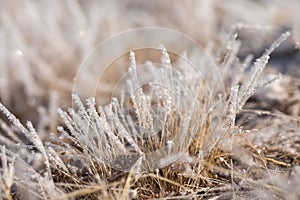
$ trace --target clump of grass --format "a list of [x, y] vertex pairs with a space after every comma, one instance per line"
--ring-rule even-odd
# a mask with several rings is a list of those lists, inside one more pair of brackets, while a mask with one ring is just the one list
[[[255, 144], [255, 135], [273, 132], [276, 128], [267, 129], [267, 125], [258, 131], [245, 129], [236, 122], [241, 123], [241, 119], [249, 117], [243, 109], [247, 101], [260, 86], [273, 83], [274, 79], [261, 81], [261, 75], [269, 60], [271, 53], [289, 36], [289, 32], [282, 34], [250, 68], [250, 71], [246, 71], [252, 60], [251, 56], [247, 57], [244, 63], [239, 63], [237, 56], [239, 45], [234, 31], [225, 47], [218, 55], [220, 69], [226, 71], [229, 66], [234, 65], [238, 66], [237, 74], [226, 84], [227, 96], [220, 97], [227, 101], [224, 107], [225, 117], [221, 117], [222, 129], [215, 129], [216, 124], [212, 117], [219, 115], [218, 101], [207, 92], [203, 92], [204, 83], [200, 81], [191, 86], [192, 93], [187, 93], [189, 101], [185, 101], [179, 111], [175, 99], [179, 98], [185, 88], [175, 84], [176, 76], [170, 76], [171, 69], [155, 74], [159, 82], [167, 85], [178, 96], [172, 97], [168, 91], [159, 88], [155, 91], [160, 94], [161, 100], [157, 102], [160, 126], [157, 126], [151, 106], [155, 94], [147, 95], [142, 89], [137, 89], [137, 78], [134, 52], [130, 54], [129, 78], [127, 82], [130, 94], [130, 110], [124, 109], [120, 100], [113, 98], [108, 106], [97, 106], [93, 98], [88, 98], [84, 104], [76, 94], [71, 95], [76, 106], [66, 112], [61, 109], [57, 111], [63, 121], [56, 132], [52, 133], [48, 141], [43, 142], [29, 121], [25, 126], [0, 103], [0, 109], [12, 125], [1, 120], [1, 189], [1, 198], [6, 199], [147, 199], [165, 199], [220, 198], [225, 199], [248, 198], [299, 198], [297, 188], [300, 184], [296, 177], [299, 176], [298, 136], [294, 134], [286, 135], [292, 146], [282, 153], [281, 149], [272, 149], [272, 143]], [[261, 123], [267, 123], [274, 118], [283, 120], [289, 129], [280, 129], [290, 133], [299, 131], [299, 119], [282, 114], [275, 116], [269, 113], [257, 111], [253, 113], [267, 116]], [[161, 46], [163, 64], [169, 64], [167, 51]], [[284, 140], [277, 140], [274, 148], [284, 144]], [[167, 147], [165, 151], [152, 154], [163, 147]], [[281, 184], [284, 179], [288, 185]], [[151, 137], [144, 138], [139, 135]]]

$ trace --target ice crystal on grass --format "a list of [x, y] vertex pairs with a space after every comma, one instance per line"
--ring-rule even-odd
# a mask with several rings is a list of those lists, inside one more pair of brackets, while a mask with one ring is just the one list
[[[292, 165], [299, 165], [299, 158], [294, 156], [295, 161], [288, 161], [290, 154], [298, 154], [298, 146], [285, 146], [286, 156], [278, 148], [275, 152], [283, 154], [281, 155], [272, 152], [272, 144], [258, 142], [254, 135], [254, 130], [245, 130], [236, 123], [246, 111], [242, 109], [257, 89], [277, 79], [260, 80], [260, 79], [273, 51], [290, 35], [287, 31], [267, 49], [264, 54], [251, 65], [253, 56], [247, 56], [241, 64], [237, 55], [241, 44], [237, 39], [237, 34], [233, 33], [218, 55], [219, 67], [228, 74], [230, 68], [237, 68], [236, 73], [225, 80], [227, 88], [227, 96], [213, 96], [215, 92], [207, 89], [207, 85], [218, 87], [213, 75], [206, 80], [196, 77], [190, 69], [178, 71], [172, 69], [180, 69], [182, 62], [173, 62], [167, 50], [163, 45], [158, 46], [161, 52], [161, 68], [157, 69], [157, 65], [149, 61], [144, 65], [154, 80], [146, 87], [142, 87], [140, 76], [145, 68], [137, 66], [134, 51], [129, 52], [128, 76], [124, 82], [129, 92], [121, 91], [119, 97], [112, 97], [108, 105], [98, 106], [94, 97], [83, 100], [76, 94], [72, 94], [73, 107], [66, 111], [58, 107], [57, 111], [62, 121], [55, 132], [50, 134], [48, 141], [43, 143], [31, 122], [27, 122], [25, 126], [0, 103], [0, 110], [12, 125], [0, 119], [1, 165], [0, 175], [1, 197], [8, 199], [21, 198], [42, 199], [74, 199], [78, 197], [94, 199], [101, 198], [106, 199], [155, 198], [208, 198], [212, 197], [229, 198], [258, 198], [275, 196], [280, 198], [287, 194], [289, 198], [297, 198], [298, 193], [293, 185], [300, 185], [295, 177], [299, 174], [297, 167]], [[299, 123], [299, 119], [277, 114], [286, 121], [286, 126]], [[260, 136], [265, 132], [272, 137], [276, 128], [262, 129], [258, 139], [264, 139]], [[299, 138], [289, 137], [293, 144], [298, 144]], [[287, 178], [285, 169], [290, 170], [291, 178]], [[253, 113], [263, 115], [267, 113], [253, 110]], [[220, 109], [221, 101], [226, 99], [226, 104]], [[282, 180], [289, 182], [288, 187], [280, 182]], [[276, 144], [283, 146], [288, 144], [283, 141]], [[286, 133], [300, 131], [286, 129]], [[53, 104], [49, 115], [53, 117]], [[53, 102], [57, 97], [53, 94]], [[227, 113], [224, 117], [219, 113]], [[192, 55], [185, 55], [186, 59]], [[262, 150], [269, 147], [269, 151]], [[201, 61], [204, 66], [206, 61]], [[215, 128], [221, 125], [221, 129]], [[246, 115], [247, 120], [251, 117]], [[270, 138], [265, 140], [271, 142]]]
[[[96, 110], [95, 99], [88, 99], [85, 107], [77, 95], [73, 94], [73, 98], [75, 105], [75, 109], [71, 109], [68, 113], [58, 110], [64, 121], [69, 132], [74, 137], [72, 140], [81, 147], [86, 155], [90, 155], [101, 163], [122, 170], [122, 166], [128, 161], [124, 170], [129, 170], [138, 160], [143, 159], [142, 170], [151, 169], [155, 166], [155, 163], [172, 163], [170, 162], [164, 162], [163, 159], [169, 160], [172, 156], [176, 161], [176, 155], [188, 151], [190, 155], [196, 155], [202, 151], [207, 158], [221, 141], [235, 132], [235, 127], [236, 115], [241, 111], [243, 106], [259, 85], [259, 78], [269, 59], [269, 56], [276, 47], [288, 37], [289, 33], [285, 33], [266, 50], [265, 54], [255, 62], [248, 78], [240, 86], [239, 83], [240, 74], [234, 82], [230, 93], [226, 109], [227, 115], [224, 121], [222, 132], [215, 133], [210, 116], [215, 115], [214, 113], [219, 111], [215, 109], [216, 105], [212, 96], [203, 92], [201, 82], [196, 82], [196, 84], [191, 86], [191, 93], [187, 93], [189, 100], [189, 104], [184, 104], [188, 102], [181, 102], [182, 107], [176, 107], [176, 100], [180, 100], [181, 96], [171, 96], [170, 93], [182, 95], [174, 90], [179, 86], [175, 80], [177, 74], [173, 74], [169, 56], [165, 48], [161, 44], [162, 58], [162, 62], [168, 68], [161, 68], [158, 83], [165, 84], [166, 88], [161, 89], [156, 85], [150, 85], [151, 90], [156, 87], [155, 95], [159, 95], [161, 102], [155, 102], [159, 105], [159, 110], [163, 115], [156, 113], [152, 109], [154, 94], [146, 95], [141, 87], [139, 87], [139, 82], [134, 52], [130, 51], [129, 79], [126, 80], [128, 85], [134, 116], [124, 109], [124, 105], [120, 105], [116, 98], [112, 98], [111, 103]], [[161, 125], [159, 130], [155, 130], [154, 118], [157, 117]], [[156, 152], [167, 145], [168, 151]], [[172, 153], [167, 142], [172, 140]], [[226, 58], [225, 61], [230, 63], [234, 60]], [[136, 118], [137, 125], [132, 124], [135, 120], [132, 118]], [[245, 67], [239, 72], [244, 74]], [[231, 56], [235, 56], [236, 52], [235, 50]], [[244, 62], [249, 63], [249, 58]], [[161, 131], [158, 134], [154, 131]]]
[[[1, 137], [1, 143], [6, 145], [2, 147], [1, 152], [2, 156], [3, 178], [5, 189], [4, 187], [5, 193], [1, 195], [10, 200], [14, 195], [17, 198], [45, 199], [49, 199], [54, 194], [58, 194], [58, 190], [55, 188], [47, 152], [46, 148], [40, 139], [35, 130], [30, 122], [27, 123], [27, 128], [23, 126], [17, 118], [12, 114], [0, 103], [0, 109], [12, 123], [22, 134], [17, 134], [16, 131], [6, 125], [3, 133], [4, 137]], [[14, 140], [21, 143], [16, 144], [8, 143], [5, 138], [6, 132], [8, 137], [15, 138]]]
[[[157, 1], [138, 0], [108, 1], [55, 0], [47, 1], [11, 1], [0, 1], [0, 100], [6, 107], [0, 104], [0, 199], [200, 199], [299, 199], [300, 134], [299, 69], [300, 29], [299, 1], [251, 1], [247, 0], [211, 1], [200, 0], [177, 3], [173, 0]], [[120, 31], [145, 25], [174, 28], [191, 36], [202, 45], [208, 47], [209, 54], [213, 56], [222, 74], [227, 96], [220, 96], [220, 104], [206, 88], [204, 83], [195, 78], [195, 71], [184, 62], [192, 60], [198, 65], [208, 67], [206, 58], [201, 55], [182, 52], [181, 60], [175, 59], [169, 46], [159, 45], [162, 70], [157, 70], [156, 63], [146, 61], [144, 71], [139, 68], [139, 51], [128, 52], [131, 60], [125, 82], [128, 93], [124, 92], [112, 99], [101, 94], [95, 98], [72, 96], [74, 107], [69, 110], [74, 77], [79, 63], [98, 42]], [[271, 53], [290, 33], [285, 33], [268, 48], [276, 36], [287, 29], [291, 29], [291, 37], [282, 47]], [[105, 48], [104, 57], [121, 47], [119, 43]], [[92, 70], [83, 72], [85, 80], [92, 80], [96, 73]], [[148, 81], [149, 76], [154, 77], [155, 82], [144, 87], [140, 87], [142, 81]], [[88, 81], [79, 86], [87, 90], [95, 86]], [[211, 73], [209, 84], [216, 87], [218, 82]], [[160, 154], [148, 154], [162, 146], [166, 149]], [[216, 116], [220, 116], [222, 124], [222, 129], [216, 127]], [[111, 92], [113, 87], [107, 82], [102, 89]], [[231, 25], [229, 36], [225, 42], [223, 35]], [[183, 46], [182, 40], [173, 40], [174, 45]], [[121, 72], [115, 69], [106, 80]], [[106, 106], [97, 106], [101, 101], [111, 103]], [[217, 112], [221, 104], [225, 116]], [[135, 39], [126, 41], [130, 45], [134, 43]], [[180, 73], [173, 72], [174, 68], [179, 69]], [[183, 79], [189, 84], [180, 84]], [[151, 165], [158, 167], [151, 171]], [[185, 153], [181, 154], [183, 145]]]

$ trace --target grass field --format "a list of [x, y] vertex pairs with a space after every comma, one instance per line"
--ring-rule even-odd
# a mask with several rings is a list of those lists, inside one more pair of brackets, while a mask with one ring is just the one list
[[218, 0], [205, 1], [201, 0], [152, 0], [97, 1], [92, 0], [12, 1], [0, 0], [0, 180], [0, 199], [185, 199], [300, 199], [300, 15], [298, 11], [300, 4], [297, 0], [282, 1]]

